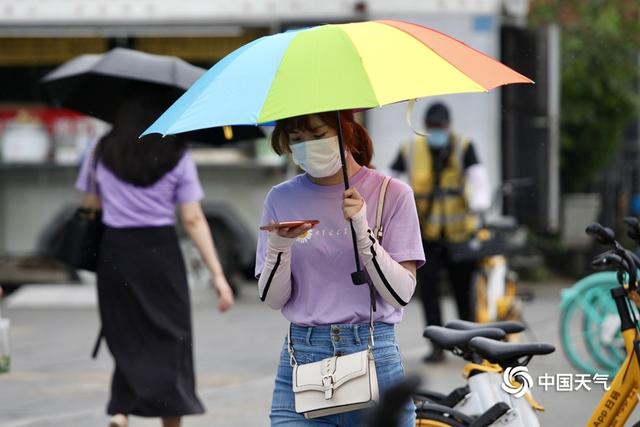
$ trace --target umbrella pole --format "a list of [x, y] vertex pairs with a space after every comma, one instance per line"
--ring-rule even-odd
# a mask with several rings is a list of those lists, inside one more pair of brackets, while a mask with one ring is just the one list
[[[351, 274], [352, 281], [354, 285], [360, 285], [368, 283], [368, 277], [365, 271], [361, 269], [360, 260], [357, 247], [357, 243], [355, 230], [352, 221], [349, 220], [355, 259], [356, 271]], [[339, 146], [345, 190], [349, 189], [349, 181], [345, 155], [345, 148], [344, 144], [339, 111], [336, 111], [337, 119], [337, 129]]]

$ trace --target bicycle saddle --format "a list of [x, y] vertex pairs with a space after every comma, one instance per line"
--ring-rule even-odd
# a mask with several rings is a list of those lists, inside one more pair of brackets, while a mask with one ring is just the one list
[[456, 348], [463, 350], [467, 349], [468, 342], [473, 338], [478, 337], [484, 337], [490, 340], [499, 340], [505, 338], [505, 331], [495, 328], [486, 328], [467, 330], [460, 330], [450, 329], [440, 326], [427, 326], [423, 332], [423, 336], [429, 339], [435, 344], [447, 350], [453, 350]]
[[462, 330], [469, 330], [491, 328], [495, 328], [503, 330], [506, 334], [517, 333], [521, 332], [525, 330], [525, 326], [519, 322], [513, 321], [499, 321], [484, 323], [480, 323], [463, 320], [454, 320], [445, 324], [445, 327], [449, 329]]
[[[470, 340], [468, 344], [469, 348], [487, 360], [492, 363], [496, 363], [502, 366], [525, 365], [535, 355], [542, 355], [549, 354], [555, 351], [555, 346], [545, 343], [510, 343], [492, 340], [482, 337], [477, 337]], [[524, 363], [520, 363], [519, 359], [524, 357], [528, 358]]]

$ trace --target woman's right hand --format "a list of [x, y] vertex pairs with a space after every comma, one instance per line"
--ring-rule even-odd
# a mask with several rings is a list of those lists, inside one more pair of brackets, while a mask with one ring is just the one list
[[315, 226], [310, 223], [304, 223], [303, 225], [293, 228], [283, 228], [275, 230], [275, 231], [279, 236], [287, 238], [296, 238], [302, 235]]
[[223, 274], [217, 276], [213, 279], [214, 283], [214, 288], [218, 297], [218, 310], [222, 313], [226, 311], [231, 308], [234, 304], [235, 300], [234, 299], [233, 291]]

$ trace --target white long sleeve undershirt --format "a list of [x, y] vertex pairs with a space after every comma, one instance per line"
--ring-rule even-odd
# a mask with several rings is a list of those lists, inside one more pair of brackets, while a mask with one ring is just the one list
[[290, 297], [292, 285], [291, 274], [291, 248], [296, 238], [288, 238], [278, 235], [277, 232], [270, 232], [267, 240], [264, 267], [258, 281], [259, 298], [273, 309], [279, 309], [283, 307]]
[[398, 262], [394, 260], [380, 244], [369, 227], [366, 218], [366, 202], [357, 214], [353, 216], [352, 220], [356, 234], [358, 250], [371, 281], [375, 288], [385, 300], [395, 308], [400, 308], [408, 304], [415, 290], [416, 280], [414, 275]]
[[465, 177], [468, 187], [469, 185], [468, 198], [468, 203], [469, 209], [473, 212], [480, 212], [485, 211], [490, 208], [491, 202], [491, 189], [489, 177], [486, 167], [481, 164], [475, 164], [468, 167], [465, 172]]

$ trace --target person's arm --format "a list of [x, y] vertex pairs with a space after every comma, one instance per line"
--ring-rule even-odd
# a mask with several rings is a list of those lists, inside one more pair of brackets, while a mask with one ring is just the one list
[[396, 308], [400, 308], [408, 304], [415, 290], [416, 282], [416, 263], [412, 261], [400, 263], [394, 260], [389, 254], [379, 243], [369, 227], [366, 217], [366, 203], [354, 187], [344, 192], [343, 211], [347, 219], [351, 218], [356, 234], [358, 251], [364, 262], [365, 268], [375, 288], [387, 302]]
[[96, 172], [97, 166], [95, 158], [95, 152], [98, 142], [96, 140], [90, 144], [85, 153], [80, 166], [80, 170], [74, 187], [83, 194], [81, 206], [85, 208], [96, 209], [96, 210], [101, 208], [101, 201], [99, 189], [96, 178]]
[[187, 233], [193, 241], [203, 260], [212, 274], [213, 284], [219, 298], [218, 307], [221, 312], [228, 310], [234, 303], [233, 293], [230, 286], [227, 281], [218, 257], [213, 238], [199, 201], [180, 203], [179, 207], [182, 224]]
[[84, 192], [86, 193], [83, 193], [82, 203], [82, 207], [86, 208], [95, 209], [101, 209], [101, 199], [99, 195], [90, 193], [88, 192]]
[[468, 168], [465, 172], [466, 181], [469, 186], [468, 197], [468, 201], [469, 209], [473, 212], [482, 212], [488, 210], [491, 204], [491, 188], [488, 173], [483, 164], [477, 164]]
[[274, 231], [269, 233], [266, 243], [266, 251], [264, 261], [263, 268], [258, 278], [258, 287], [259, 297], [261, 301], [266, 303], [270, 307], [277, 310], [283, 307], [290, 298], [292, 285], [291, 272], [291, 247], [295, 239], [283, 237]]
[[488, 210], [491, 204], [491, 189], [489, 177], [487, 169], [480, 161], [477, 155], [473, 144], [470, 141], [464, 154], [464, 163], [465, 177], [468, 187], [467, 198], [469, 209], [473, 212], [482, 212]]
[[260, 299], [273, 309], [279, 309], [283, 307], [289, 299], [291, 295], [292, 286], [291, 263], [291, 250], [296, 238], [314, 226], [308, 223], [298, 227], [290, 229], [288, 228], [270, 232], [266, 241], [265, 256], [262, 270], [258, 278], [258, 287]]

